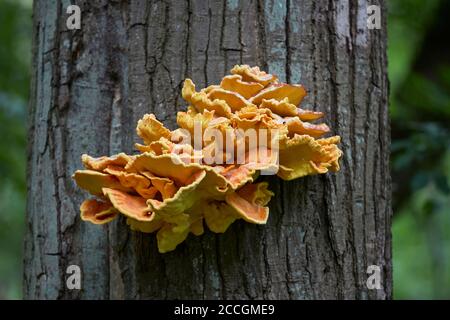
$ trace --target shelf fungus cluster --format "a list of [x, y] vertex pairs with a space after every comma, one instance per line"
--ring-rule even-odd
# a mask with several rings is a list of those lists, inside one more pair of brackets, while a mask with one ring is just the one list
[[151, 114], [147, 114], [138, 122], [137, 133], [144, 144], [135, 144], [139, 154], [129, 155], [122, 153], [110, 157], [106, 156], [95, 158], [83, 154], [82, 161], [85, 169], [76, 171], [73, 176], [79, 187], [96, 197], [84, 201], [81, 206], [81, 219], [96, 224], [103, 224], [111, 221], [119, 215], [123, 215], [131, 229], [148, 233], [156, 232], [159, 252], [173, 251], [189, 234], [202, 235], [205, 224], [212, 232], [223, 233], [236, 220], [240, 219], [257, 224], [265, 224], [269, 214], [268, 203], [274, 194], [268, 190], [268, 182], [255, 182], [259, 174], [275, 174], [285, 181], [305, 176], [339, 170], [339, 159], [342, 153], [337, 146], [340, 140], [339, 136], [319, 138], [330, 131], [327, 125], [310, 123], [323, 117], [323, 112], [306, 110], [298, 107], [307, 92], [302, 86], [282, 83], [275, 76], [262, 71], [257, 67], [238, 65], [217, 85], [211, 85], [198, 91], [190, 79], [185, 80], [181, 95], [189, 105], [185, 112], [179, 112], [177, 116], [178, 129], [169, 130]]

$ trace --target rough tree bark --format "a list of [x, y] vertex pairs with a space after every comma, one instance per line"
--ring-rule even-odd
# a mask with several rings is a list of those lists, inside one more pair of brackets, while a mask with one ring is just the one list
[[[278, 0], [100, 1], [74, 1], [82, 8], [82, 30], [72, 31], [66, 29], [66, 9], [70, 1], [36, 0], [34, 6], [34, 61], [29, 123], [27, 233], [25, 242], [24, 293], [25, 298], [100, 298], [324, 299], [392, 298], [390, 178], [388, 164], [389, 155], [388, 84], [386, 72], [386, 6], [378, 1]], [[72, 172], [81, 167], [80, 156], [84, 152], [95, 156], [133, 151], [136, 121], [145, 113], [152, 113], [173, 128], [177, 111], [186, 107], [180, 95], [183, 78], [190, 77], [201, 87], [217, 82], [237, 63], [257, 65], [280, 76], [282, 81], [304, 84], [310, 93], [303, 106], [327, 112], [326, 120], [335, 134], [341, 135], [344, 154], [339, 173], [308, 177], [290, 183], [268, 178], [276, 195], [270, 204], [270, 217], [266, 226], [257, 226], [237, 221], [223, 236], [208, 232], [199, 238], [191, 236], [172, 253], [158, 254], [154, 235], [130, 232], [123, 219], [102, 228], [79, 220], [79, 206], [84, 196], [71, 179]], [[366, 7], [378, 3], [382, 8], [382, 30], [369, 30], [366, 26]], [[66, 289], [66, 268], [74, 263], [82, 269], [82, 290]], [[368, 265], [381, 266], [382, 290], [369, 290], [366, 285]]]

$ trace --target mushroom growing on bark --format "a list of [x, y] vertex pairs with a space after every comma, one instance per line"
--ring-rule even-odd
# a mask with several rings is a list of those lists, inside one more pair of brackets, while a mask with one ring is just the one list
[[186, 112], [179, 112], [177, 116], [178, 129], [172, 131], [167, 128], [152, 114], [147, 114], [138, 122], [137, 133], [142, 139], [144, 144], [135, 144], [140, 153], [133, 155], [119, 154], [109, 157], [94, 158], [87, 155], [81, 156], [85, 170], [76, 171], [73, 177], [78, 186], [96, 197], [84, 201], [80, 208], [82, 220], [97, 224], [109, 223], [120, 214], [125, 216], [131, 229], [148, 233], [156, 232], [158, 248], [161, 253], [173, 250], [191, 233], [198, 236], [204, 232], [204, 223], [212, 232], [223, 233], [235, 220], [242, 219], [253, 224], [266, 224], [269, 213], [268, 203], [274, 194], [268, 188], [268, 182], [254, 182], [260, 173], [269, 172], [275, 173], [284, 180], [292, 180], [303, 176], [339, 170], [339, 159], [343, 152], [336, 145], [341, 141], [339, 136], [319, 138], [330, 131], [325, 123], [315, 124], [309, 122], [322, 118], [323, 112], [300, 109], [299, 105], [306, 95], [306, 91], [301, 85], [280, 83], [277, 77], [247, 65], [238, 65], [231, 70], [232, 75], [225, 76], [220, 83], [197, 91], [192, 80], [186, 78], [181, 94], [189, 104]]

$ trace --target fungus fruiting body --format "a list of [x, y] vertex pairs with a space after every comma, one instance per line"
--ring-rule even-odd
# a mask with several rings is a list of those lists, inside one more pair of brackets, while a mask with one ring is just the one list
[[85, 200], [80, 207], [82, 220], [97, 224], [106, 224], [122, 214], [132, 230], [148, 233], [156, 232], [158, 248], [161, 253], [172, 251], [191, 234], [198, 236], [203, 233], [205, 224], [212, 232], [223, 233], [235, 221], [240, 219], [253, 224], [265, 224], [269, 216], [268, 202], [274, 194], [268, 188], [268, 182], [255, 182], [259, 174], [277, 174], [282, 180], [290, 180], [305, 176], [339, 170], [339, 159], [343, 152], [336, 145], [341, 141], [339, 136], [321, 138], [331, 130], [325, 123], [315, 124], [311, 122], [324, 117], [322, 112], [302, 109], [298, 106], [306, 95], [306, 89], [300, 85], [280, 83], [276, 76], [247, 65], [237, 65], [220, 83], [197, 91], [193, 81], [186, 78], [181, 94], [188, 104], [187, 110], [177, 113], [178, 129], [170, 130], [152, 114], [147, 114], [138, 122], [136, 131], [144, 144], [136, 144], [137, 154], [129, 155], [122, 153], [113, 156], [96, 158], [84, 154], [81, 159], [85, 169], [76, 171], [73, 177], [78, 186], [95, 197]]

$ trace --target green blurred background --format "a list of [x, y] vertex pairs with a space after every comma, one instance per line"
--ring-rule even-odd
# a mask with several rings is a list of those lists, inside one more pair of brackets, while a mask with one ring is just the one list
[[[390, 106], [392, 129], [392, 147], [391, 166], [393, 181], [394, 220], [393, 225], [394, 297], [398, 299], [450, 299], [450, 81], [450, 43], [445, 35], [450, 31], [450, 0], [388, 0]], [[31, 31], [32, 0], [0, 0], [0, 151], [0, 208], [0, 299], [21, 299], [22, 242], [25, 225], [25, 171], [26, 119], [31, 57]]]

